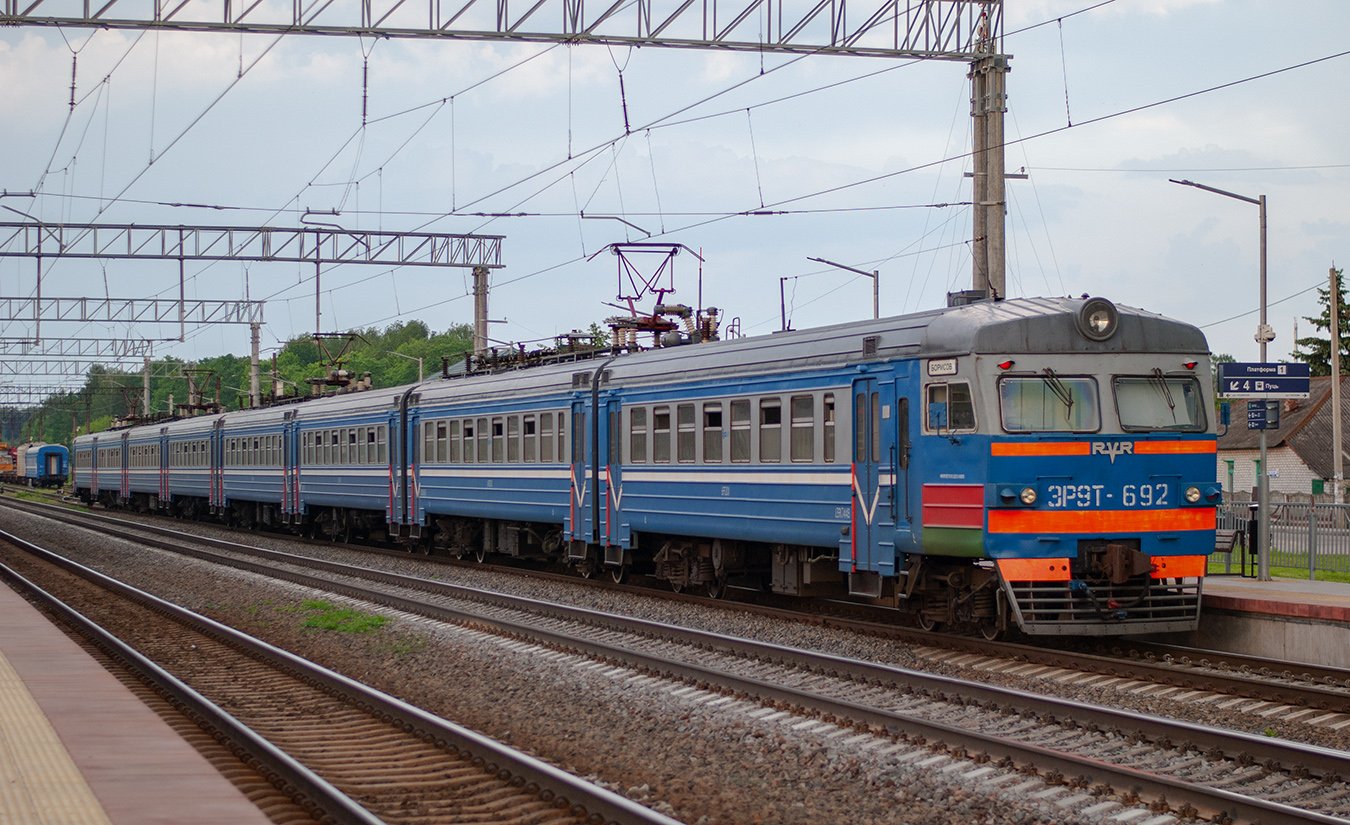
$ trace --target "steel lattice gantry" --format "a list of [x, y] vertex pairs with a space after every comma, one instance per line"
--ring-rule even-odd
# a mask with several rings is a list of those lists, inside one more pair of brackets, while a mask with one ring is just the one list
[[0, 357], [59, 358], [82, 358], [88, 360], [114, 360], [119, 361], [153, 355], [153, 342], [148, 339], [80, 338], [58, 338], [35, 342], [30, 339], [0, 339]]
[[[262, 303], [246, 301], [188, 301], [184, 295], [185, 261], [304, 262], [315, 266], [315, 333], [320, 333], [320, 275], [323, 265], [363, 264], [396, 267], [466, 267], [485, 278], [488, 270], [502, 268], [502, 235], [355, 230], [314, 226], [297, 227], [185, 226], [27, 222], [0, 222], [0, 257], [30, 257], [37, 261], [37, 286], [34, 299], [0, 298], [0, 320], [33, 320], [36, 326], [32, 339], [39, 339], [41, 321], [123, 321], [178, 322], [181, 330], [188, 323], [262, 323]], [[178, 261], [181, 293], [177, 301], [72, 298], [46, 299], [42, 298], [43, 262], [64, 258]]]
[[69, 322], [233, 324], [248, 324], [262, 321], [264, 302], [248, 300], [227, 300], [54, 297], [16, 297], [0, 296], [0, 319]]
[[968, 61], [985, 55], [983, 39], [1002, 28], [1002, 0], [675, 0], [516, 0], [351, 0], [278, 3], [175, 0], [103, 0], [79, 3], [68, 0], [0, 0], [0, 25], [89, 26], [103, 28], [148, 28], [195, 31], [341, 35], [594, 44], [895, 57], [920, 57]]
[[121, 363], [110, 364], [106, 361], [54, 360], [28, 360], [0, 359], [0, 376], [30, 376], [80, 378], [85, 376], [95, 368], [131, 370], [141, 368], [141, 359], [122, 359]]
[[397, 266], [501, 267], [501, 236], [411, 232], [350, 230], [318, 227], [285, 228], [265, 227], [224, 227], [0, 222], [0, 257], [299, 262], [322, 264], [367, 264]]

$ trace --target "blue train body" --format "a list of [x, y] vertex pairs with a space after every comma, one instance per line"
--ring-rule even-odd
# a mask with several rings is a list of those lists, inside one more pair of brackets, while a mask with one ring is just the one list
[[442, 553], [538, 557], [620, 577], [629, 569], [716, 594], [730, 584], [801, 596], [851, 595], [906, 607], [922, 625], [953, 624], [995, 634], [1014, 626], [1027, 634], [1108, 634], [1193, 629], [1219, 501], [1207, 345], [1195, 327], [1097, 299], [1019, 299], [758, 338], [662, 349], [329, 397], [295, 405], [201, 417], [80, 437], [76, 445], [75, 487], [87, 501], [216, 517], [248, 526], [282, 526], [336, 539], [380, 535]]

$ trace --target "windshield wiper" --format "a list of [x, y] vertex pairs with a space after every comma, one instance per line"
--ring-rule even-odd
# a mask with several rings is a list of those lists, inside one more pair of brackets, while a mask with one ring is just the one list
[[1149, 379], [1151, 385], [1158, 390], [1166, 402], [1173, 416], [1175, 422], [1175, 415], [1176, 405], [1167, 381], [1163, 374], [1161, 369], [1155, 367]]
[[1072, 392], [1054, 372], [1052, 368], [1046, 367], [1043, 372], [1042, 379], [1052, 392], [1066, 407], [1066, 419], [1069, 419], [1074, 401]]

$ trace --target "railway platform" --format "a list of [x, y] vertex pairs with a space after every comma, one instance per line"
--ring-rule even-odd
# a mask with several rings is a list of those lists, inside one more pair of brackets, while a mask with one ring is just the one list
[[1200, 626], [1188, 642], [1197, 646], [1332, 666], [1350, 668], [1350, 583], [1284, 579], [1263, 582], [1250, 578], [1211, 575], [1205, 578]]
[[164, 721], [41, 613], [7, 586], [0, 584], [0, 751], [0, 822], [30, 825], [264, 825], [270, 820]]

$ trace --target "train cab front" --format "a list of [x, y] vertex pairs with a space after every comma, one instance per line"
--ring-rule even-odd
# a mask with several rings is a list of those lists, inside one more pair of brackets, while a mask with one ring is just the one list
[[1011, 616], [1027, 635], [1115, 635], [1185, 631], [1197, 628], [1203, 579], [1213, 543], [1221, 488], [1216, 482], [1216, 444], [1208, 363], [1206, 354], [1157, 346], [1168, 330], [1151, 326], [1178, 322], [1135, 318], [1133, 336], [1117, 336], [1110, 355], [1087, 340], [1078, 352], [1024, 353], [997, 361], [988, 377], [994, 386], [1001, 432], [989, 441], [985, 550], [994, 563]]

